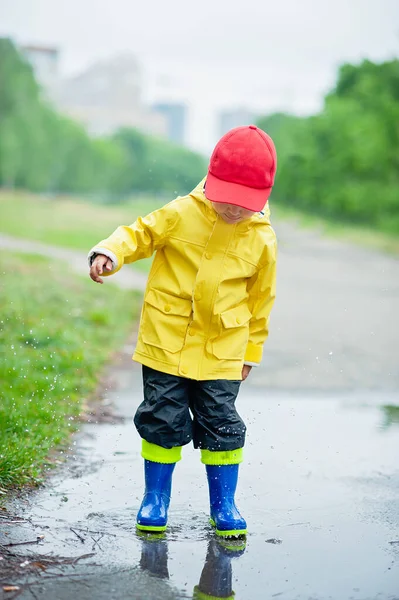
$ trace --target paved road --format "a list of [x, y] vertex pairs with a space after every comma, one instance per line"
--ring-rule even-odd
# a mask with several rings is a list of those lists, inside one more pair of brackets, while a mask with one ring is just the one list
[[215, 597], [227, 597], [234, 590], [237, 600], [259, 600], [278, 598], [284, 600], [399, 600], [399, 429], [392, 406], [398, 406], [399, 377], [397, 364], [399, 265], [396, 259], [323, 239], [277, 223], [280, 246], [278, 298], [272, 320], [271, 334], [263, 366], [243, 385], [237, 405], [249, 428], [237, 499], [250, 528], [246, 548], [226, 549], [215, 541], [207, 521], [207, 493], [204, 469], [195, 450], [188, 446], [176, 470], [167, 538], [149, 541], [135, 534], [134, 518], [141, 499], [143, 475], [140, 442], [130, 421], [141, 398], [140, 369], [130, 361], [131, 347], [124, 348], [111, 373], [115, 386], [106, 393], [123, 419], [112, 424], [85, 424], [72, 447], [74, 455], [44, 489], [15, 501], [9, 510], [30, 520], [0, 528], [0, 543], [33, 540], [40, 534], [46, 536], [39, 546], [17, 546], [19, 552], [74, 557], [93, 553], [72, 566], [48, 570], [36, 576], [8, 578], [7, 583], [27, 584], [18, 598], [62, 600], [75, 596], [81, 598], [150, 600], [192, 598], [195, 586]]
[[321, 237], [316, 233], [297, 229], [290, 225], [277, 223], [276, 228], [280, 246], [278, 273], [277, 300], [272, 314], [270, 339], [266, 349], [265, 368], [257, 372], [257, 381], [275, 389], [328, 391], [369, 390], [399, 390], [398, 344], [399, 330], [399, 259]]

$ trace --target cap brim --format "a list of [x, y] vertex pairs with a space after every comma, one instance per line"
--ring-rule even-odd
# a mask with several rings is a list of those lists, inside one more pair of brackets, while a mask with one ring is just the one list
[[217, 178], [208, 172], [205, 185], [205, 195], [208, 200], [215, 202], [226, 203], [236, 205], [255, 212], [261, 211], [265, 205], [272, 191], [272, 187], [263, 189], [256, 189], [239, 184], [225, 181]]

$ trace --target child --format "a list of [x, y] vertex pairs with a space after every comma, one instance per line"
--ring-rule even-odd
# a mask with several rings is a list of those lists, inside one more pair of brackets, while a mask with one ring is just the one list
[[263, 344], [268, 334], [269, 317], [275, 295], [276, 238], [270, 223], [268, 208], [262, 213], [272, 189], [276, 168], [276, 153], [272, 139], [255, 125], [234, 128], [222, 137], [214, 149], [206, 178], [188, 195], [177, 199], [129, 226], [122, 226], [92, 249], [89, 256], [91, 278], [98, 283], [104, 283], [100, 276], [115, 273], [125, 264], [156, 254], [148, 279], [134, 359], [143, 365], [144, 400], [137, 410], [134, 421], [142, 442], [145, 473], [145, 493], [137, 518], [137, 529], [157, 532], [166, 530], [173, 469], [181, 456], [182, 446], [193, 440], [194, 448], [201, 448], [201, 458], [206, 467], [209, 487], [211, 523], [219, 536], [236, 537], [246, 535], [247, 527], [234, 502], [239, 464], [242, 460], [246, 428], [234, 405], [241, 383], [261, 360]]

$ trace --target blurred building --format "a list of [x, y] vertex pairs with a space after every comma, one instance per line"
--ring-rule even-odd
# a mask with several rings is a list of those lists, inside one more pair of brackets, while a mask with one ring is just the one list
[[158, 103], [153, 106], [153, 110], [165, 117], [167, 124], [167, 136], [169, 140], [179, 144], [184, 145], [186, 141], [187, 112], [187, 108], [184, 104], [164, 103]]
[[57, 86], [59, 75], [59, 52], [58, 48], [30, 45], [20, 47], [21, 53], [31, 65], [34, 71], [36, 79], [43, 89], [51, 96], [52, 90]]
[[63, 80], [58, 87], [55, 94], [55, 100], [59, 109], [72, 118], [81, 122], [92, 135], [106, 135], [111, 134], [122, 127], [130, 127], [139, 129], [144, 133], [167, 137], [168, 125], [166, 117], [144, 105], [141, 98], [141, 75], [139, 66], [134, 56], [124, 55], [93, 64], [83, 72], [76, 76]]
[[239, 108], [241, 109], [236, 109], [219, 113], [218, 128], [220, 137], [231, 129], [239, 126], [248, 125], [252, 124], [256, 118], [256, 115], [252, 112], [244, 108]]

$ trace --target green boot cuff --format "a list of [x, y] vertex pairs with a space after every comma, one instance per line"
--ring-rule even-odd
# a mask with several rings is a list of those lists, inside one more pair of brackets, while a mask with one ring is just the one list
[[174, 447], [170, 449], [167, 449], [142, 439], [142, 449], [141, 456], [145, 459], [154, 462], [166, 464], [170, 464], [175, 463], [181, 460], [182, 447]]
[[196, 600], [234, 600], [235, 596], [234, 591], [231, 596], [225, 597], [209, 595], [201, 591], [198, 586], [196, 586], [193, 591], [193, 599]]
[[243, 448], [227, 451], [212, 451], [204, 449], [201, 450], [201, 462], [206, 465], [214, 465], [218, 466], [223, 465], [238, 464], [242, 462], [243, 458]]

